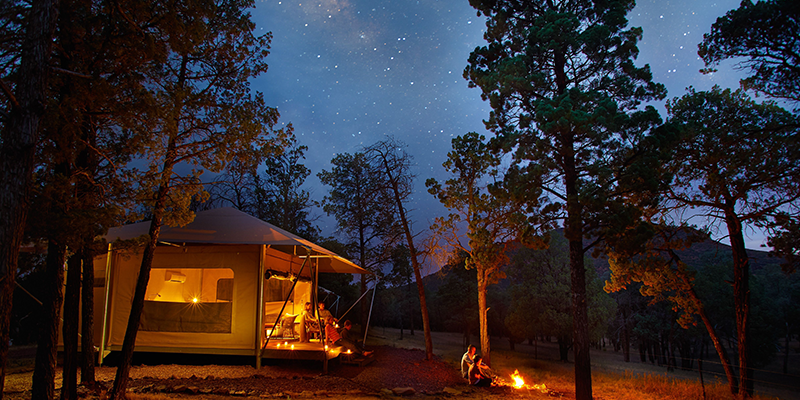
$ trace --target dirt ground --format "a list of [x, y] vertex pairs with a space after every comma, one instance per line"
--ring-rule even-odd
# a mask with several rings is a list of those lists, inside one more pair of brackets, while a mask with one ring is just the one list
[[[515, 389], [510, 387], [470, 388], [463, 379], [454, 362], [442, 360], [438, 355], [431, 361], [426, 361], [424, 351], [417, 349], [406, 349], [383, 345], [373, 347], [375, 361], [363, 367], [344, 365], [335, 360], [330, 363], [328, 375], [321, 374], [321, 362], [275, 360], [260, 369], [247, 365], [194, 365], [178, 364], [136, 365], [132, 368], [128, 388], [129, 397], [142, 399], [191, 396], [195, 400], [216, 400], [226, 397], [287, 398], [322, 398], [345, 399], [371, 398], [397, 395], [410, 396], [476, 398], [560, 398], [564, 394], [540, 392], [532, 393], [525, 389]], [[4, 398], [11, 400], [30, 400], [32, 370], [18, 367], [6, 376]], [[79, 397], [87, 399], [102, 398], [105, 391], [111, 387], [117, 368], [105, 366], [96, 369], [96, 377], [101, 386], [97, 391], [80, 386]], [[56, 385], [57, 393], [61, 386], [59, 370]], [[150, 358], [149, 362], [159, 362], [159, 358]]]

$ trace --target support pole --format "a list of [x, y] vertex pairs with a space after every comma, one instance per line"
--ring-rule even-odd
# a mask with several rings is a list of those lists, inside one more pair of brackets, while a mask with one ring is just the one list
[[264, 329], [263, 324], [264, 292], [264, 278], [266, 257], [269, 246], [261, 245], [260, 248], [259, 274], [257, 278], [259, 283], [257, 284], [258, 290], [257, 298], [258, 303], [257, 308], [256, 341], [254, 344], [254, 354], [256, 357], [256, 369], [260, 369], [262, 360], [261, 353], [258, 349], [263, 338]]
[[375, 295], [377, 291], [377, 287], [378, 279], [376, 275], [376, 279], [375, 284], [373, 288], [373, 293], [370, 305], [368, 317], [366, 326], [364, 328], [364, 335], [363, 342], [365, 346], [366, 344], [366, 340], [370, 323], [374, 302]]

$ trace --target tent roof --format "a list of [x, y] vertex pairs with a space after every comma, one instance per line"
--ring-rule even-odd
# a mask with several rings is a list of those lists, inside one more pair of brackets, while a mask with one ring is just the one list
[[[225, 207], [196, 213], [194, 221], [183, 227], [175, 227], [163, 226], [159, 235], [159, 241], [174, 243], [240, 244], [248, 244], [269, 245], [273, 248], [304, 258], [311, 252], [311, 257], [318, 259], [319, 271], [329, 273], [369, 273], [369, 272], [331, 251], [243, 212], [231, 207]], [[150, 222], [147, 221], [111, 228], [106, 236], [108, 242], [131, 239], [148, 234]]]

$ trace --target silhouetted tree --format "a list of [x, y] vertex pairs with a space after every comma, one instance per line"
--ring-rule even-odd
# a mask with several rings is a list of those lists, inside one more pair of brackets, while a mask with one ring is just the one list
[[[584, 246], [583, 237], [603, 239], [601, 229], [614, 225], [616, 230], [629, 221], [635, 221], [638, 212], [632, 201], [618, 201], [623, 193], [658, 182], [640, 170], [632, 171], [632, 162], [643, 155], [639, 145], [661, 119], [654, 107], [640, 108], [641, 102], [664, 98], [664, 85], [653, 83], [649, 67], [637, 68], [633, 62], [638, 53], [637, 42], [642, 34], [641, 28], [627, 28], [626, 14], [634, 7], [634, 0], [591, 2], [579, 0], [554, 1], [472, 0], [471, 4], [488, 18], [485, 37], [489, 45], [474, 49], [464, 74], [472, 87], [481, 87], [483, 99], [489, 101], [492, 111], [485, 124], [496, 136], [497, 147], [514, 157], [512, 167], [506, 175], [506, 186], [512, 195], [529, 201], [527, 212], [534, 224], [559, 219], [564, 221], [564, 233], [570, 244], [574, 330], [576, 399], [585, 400], [592, 398], [584, 253], [593, 246]], [[538, 192], [524, 193], [529, 188], [543, 189], [549, 198], [542, 202]], [[635, 181], [635, 186], [619, 187]]]

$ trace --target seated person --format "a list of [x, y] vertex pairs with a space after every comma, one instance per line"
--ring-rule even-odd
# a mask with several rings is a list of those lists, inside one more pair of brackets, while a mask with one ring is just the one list
[[463, 379], [468, 379], [468, 373], [470, 368], [474, 363], [474, 359], [476, 351], [476, 347], [473, 345], [469, 345], [467, 350], [462, 357], [461, 364], [461, 371]]
[[342, 328], [339, 332], [342, 339], [349, 341], [357, 347], [364, 353], [363, 341], [356, 336], [352, 331], [352, 324], [350, 320], [345, 320]]
[[334, 317], [329, 317], [326, 321], [325, 333], [329, 346], [342, 346], [349, 350], [353, 353], [367, 357], [371, 355], [373, 351], [364, 351], [354, 343], [349, 340], [343, 338], [337, 330], [335, 326]]
[[[329, 317], [333, 318], [333, 317], [330, 311], [325, 308], [325, 306], [324, 302], [320, 302], [318, 305], [319, 311], [318, 313], [321, 320], [323, 321], [327, 321], [328, 316]], [[334, 318], [334, 319], [336, 323], [339, 320]]]
[[303, 311], [300, 316], [300, 342], [308, 342], [310, 338], [309, 337], [311, 333], [319, 333], [320, 331], [318, 322], [312, 308], [312, 304], [310, 302], [306, 302]]
[[481, 356], [475, 356], [473, 365], [469, 369], [468, 377], [469, 379], [469, 384], [473, 386], [486, 387], [491, 386], [492, 382], [492, 378], [486, 374], [483, 369], [484, 367]]

